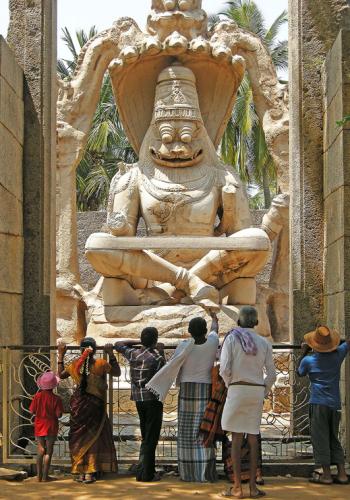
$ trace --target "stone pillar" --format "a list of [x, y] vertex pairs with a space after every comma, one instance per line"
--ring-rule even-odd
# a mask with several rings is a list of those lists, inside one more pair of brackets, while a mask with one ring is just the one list
[[24, 254], [24, 297], [23, 310], [24, 344], [48, 344], [55, 336], [55, 317], [54, 313], [55, 283], [55, 162], [56, 112], [56, 40], [57, 34], [56, 11], [56, 0], [9, 0], [10, 22], [8, 34], [8, 40], [24, 73], [24, 133], [23, 156], [23, 194]]
[[[339, 331], [343, 338], [350, 337], [350, 271], [349, 267], [350, 257], [350, 122], [341, 127], [335, 123], [350, 113], [350, 30], [341, 30], [332, 48], [328, 54], [324, 67], [324, 193], [325, 219], [325, 250], [324, 257], [325, 279], [324, 295], [325, 309], [325, 319], [328, 324]], [[350, 394], [345, 380], [350, 380], [350, 364], [348, 360], [342, 375], [343, 413], [346, 417], [343, 423], [344, 436], [348, 451], [348, 457], [350, 452]]]
[[302, 0], [289, 0], [289, 35], [290, 51], [289, 55], [290, 123], [290, 191], [291, 198], [290, 213], [291, 244], [290, 259], [291, 276], [290, 287], [290, 326], [294, 342], [299, 342], [305, 332], [312, 329], [322, 319], [323, 283], [323, 238], [322, 161], [322, 99], [321, 68], [326, 53], [319, 37], [319, 31], [315, 29], [308, 1]]

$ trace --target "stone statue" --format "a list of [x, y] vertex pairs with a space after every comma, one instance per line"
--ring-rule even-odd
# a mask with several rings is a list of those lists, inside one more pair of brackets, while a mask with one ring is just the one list
[[[204, 125], [198, 99], [195, 76], [192, 70], [177, 62], [161, 70], [157, 80], [152, 120], [142, 143], [138, 163], [131, 165], [123, 165], [111, 183], [107, 217], [108, 234], [100, 233], [91, 235], [86, 244], [86, 256], [95, 269], [105, 277], [103, 296], [106, 305], [129, 305], [153, 303], [169, 304], [182, 301], [199, 304], [205, 307], [217, 307], [223, 295], [227, 295], [229, 286], [240, 277], [253, 279], [265, 264], [269, 255], [270, 243], [267, 234], [262, 229], [250, 228], [250, 213], [244, 188], [232, 168], [221, 163]], [[136, 235], [137, 227], [141, 216], [145, 221], [147, 236], [164, 238], [159, 240], [160, 251], [148, 251], [147, 238], [143, 238], [144, 250], [118, 248], [117, 238]], [[228, 235], [235, 249], [207, 251], [201, 247], [201, 238]], [[230, 303], [247, 303], [246, 291], [242, 285], [234, 288], [230, 294]], [[179, 237], [190, 237], [189, 248], [176, 248]], [[247, 301], [255, 303], [255, 293]], [[167, 239], [167, 248], [162, 248]]]
[[[267, 301], [256, 288], [255, 275], [263, 266], [268, 254], [274, 232], [252, 229], [246, 196], [243, 187], [231, 168], [221, 164], [216, 153], [234, 105], [238, 88], [246, 71], [251, 82], [256, 110], [265, 133], [267, 145], [276, 165], [279, 191], [288, 193], [288, 88], [279, 83], [271, 56], [260, 38], [240, 28], [233, 21], [225, 20], [208, 29], [207, 15], [200, 0], [151, 0], [146, 29], [142, 32], [133, 19], [123, 17], [87, 42], [80, 53], [72, 80], [59, 82], [57, 118], [57, 334], [67, 342], [78, 340], [86, 333], [85, 318], [89, 319], [88, 333], [106, 337], [138, 335], [143, 320], [152, 321], [163, 335], [184, 335], [189, 314], [203, 314], [203, 309], [193, 303], [212, 307], [220, 304], [258, 304], [261, 333], [269, 337], [270, 327], [266, 313]], [[87, 241], [87, 258], [104, 277], [92, 292], [81, 288], [77, 252], [76, 199], [76, 168], [82, 158], [106, 70], [110, 75], [121, 121], [139, 160], [136, 165], [120, 165], [111, 187], [108, 215], [109, 234], [96, 234]], [[145, 221], [147, 238], [135, 238], [140, 219]], [[237, 317], [238, 309], [230, 305], [223, 316], [232, 314], [225, 328]]]

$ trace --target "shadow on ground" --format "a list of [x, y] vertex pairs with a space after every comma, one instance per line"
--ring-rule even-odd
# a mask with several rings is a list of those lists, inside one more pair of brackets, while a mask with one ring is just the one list
[[[227, 482], [222, 481], [212, 484], [185, 483], [175, 478], [164, 478], [158, 483], [137, 483], [133, 477], [115, 476], [90, 485], [84, 485], [76, 483], [69, 479], [60, 480], [50, 483], [37, 483], [33, 478], [20, 482], [12, 482], [0, 481], [0, 499], [33, 500], [47, 498], [51, 500], [65, 499], [84, 500], [97, 500], [119, 498], [125, 500], [157, 500], [170, 499], [175, 500], [179, 499], [183, 500], [204, 498], [209, 500], [222, 498], [219, 493], [227, 487]], [[350, 500], [350, 486], [342, 486], [334, 485], [330, 487], [321, 485], [311, 485], [305, 479], [289, 478], [269, 478], [264, 489], [268, 495], [267, 499], [292, 500], [346, 500]], [[247, 486], [245, 486], [245, 494], [248, 494]]]

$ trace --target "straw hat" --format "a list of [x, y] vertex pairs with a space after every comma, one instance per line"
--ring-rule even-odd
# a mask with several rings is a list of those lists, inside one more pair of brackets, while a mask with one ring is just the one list
[[318, 352], [331, 352], [335, 350], [338, 346], [340, 342], [340, 337], [338, 333], [334, 330], [329, 329], [327, 326], [319, 326], [315, 330], [308, 333], [304, 335], [304, 341], [314, 350]]
[[47, 371], [40, 375], [37, 380], [37, 384], [40, 390], [49, 390], [53, 389], [59, 385], [60, 379], [58, 376], [51, 371]]

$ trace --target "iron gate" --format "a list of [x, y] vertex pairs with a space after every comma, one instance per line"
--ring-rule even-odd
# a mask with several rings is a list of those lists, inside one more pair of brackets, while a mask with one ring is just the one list
[[[35, 463], [35, 443], [33, 429], [33, 418], [28, 409], [32, 398], [37, 390], [36, 381], [39, 375], [50, 368], [57, 370], [57, 358], [56, 347], [42, 346], [9, 346], [1, 348], [2, 422], [2, 454], [4, 463]], [[299, 347], [291, 345], [274, 345], [274, 357], [278, 375], [276, 384], [269, 398], [265, 403], [261, 430], [263, 441], [263, 456], [265, 461], [311, 458], [312, 452], [308, 432], [308, 421], [307, 408], [309, 389], [304, 380], [294, 376]], [[134, 463], [137, 459], [141, 437], [135, 405], [130, 399], [130, 386], [129, 369], [123, 358], [119, 356], [122, 373], [120, 379], [109, 376], [108, 383], [107, 412], [113, 425], [113, 434], [119, 463]], [[177, 411], [177, 388], [173, 387], [164, 403], [164, 418], [161, 435], [157, 451], [157, 461], [163, 463], [176, 463]], [[53, 465], [69, 465], [68, 433], [69, 429], [69, 399], [72, 389], [71, 382], [62, 381], [58, 392], [64, 399], [65, 412], [60, 422], [59, 432], [54, 452]], [[67, 348], [67, 358], [76, 356], [79, 352], [76, 346]], [[166, 356], [170, 357], [175, 347], [167, 347]], [[105, 356], [102, 350], [98, 350], [96, 356]]]

